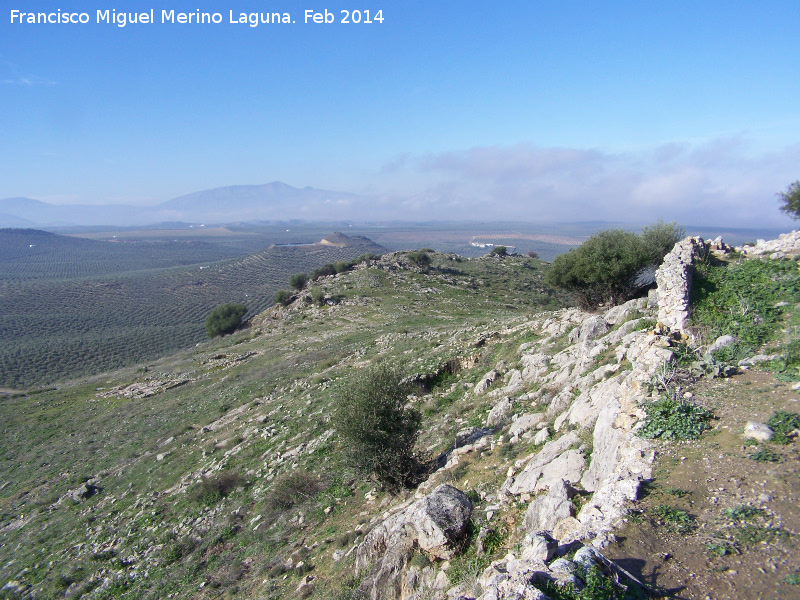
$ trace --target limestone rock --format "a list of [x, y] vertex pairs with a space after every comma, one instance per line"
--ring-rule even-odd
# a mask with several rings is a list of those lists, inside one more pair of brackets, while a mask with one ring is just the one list
[[472, 390], [475, 396], [482, 394], [500, 377], [500, 373], [496, 370], [493, 369], [485, 374]]
[[542, 413], [537, 413], [529, 414], [531, 413], [523, 415], [513, 422], [508, 432], [511, 437], [516, 437], [531, 429], [535, 428], [537, 425], [545, 421], [545, 415]]
[[522, 560], [532, 560], [542, 562], [546, 562], [555, 556], [558, 546], [557, 541], [549, 534], [545, 531], [529, 533], [524, 540], [524, 548], [522, 555]]
[[738, 340], [734, 336], [730, 335], [724, 335], [717, 338], [707, 349], [707, 353], [710, 354], [725, 347], [731, 346], [735, 344]]
[[513, 404], [510, 397], [506, 397], [496, 403], [487, 416], [486, 421], [487, 427], [494, 427], [498, 425], [506, 419], [513, 409]]
[[571, 487], [563, 479], [550, 485], [548, 493], [532, 500], [526, 512], [524, 523], [527, 531], [538, 531], [545, 530], [552, 531], [559, 521], [574, 516], [574, 506], [570, 500], [574, 493]]
[[748, 421], [745, 427], [744, 436], [745, 438], [754, 439], [758, 441], [769, 441], [773, 435], [773, 430], [765, 424], [752, 421]]
[[578, 436], [574, 432], [570, 432], [557, 439], [549, 442], [533, 457], [516, 479], [507, 486], [502, 486], [511, 494], [516, 495], [532, 492], [537, 486], [537, 482], [542, 475], [545, 467], [552, 463], [573, 445], [579, 442]]
[[465, 531], [472, 512], [472, 504], [463, 492], [447, 484], [438, 487], [430, 494], [413, 505], [410, 509], [406, 518], [406, 523], [414, 532], [420, 548], [441, 559], [451, 559], [455, 553], [454, 544], [461, 539]]

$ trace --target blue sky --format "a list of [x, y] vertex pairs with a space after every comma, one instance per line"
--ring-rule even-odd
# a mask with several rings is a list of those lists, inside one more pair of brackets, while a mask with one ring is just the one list
[[[25, 196], [56, 203], [154, 203], [205, 188], [279, 180], [294, 185], [371, 194], [379, 198], [361, 218], [509, 218], [529, 221], [615, 219], [645, 222], [659, 216], [687, 223], [718, 223], [733, 226], [793, 224], [778, 212], [775, 194], [800, 176], [800, 2], [781, 2], [567, 2], [383, 1], [335, 2], [184, 0], [143, 2], [0, 0], [0, 197]], [[342, 9], [382, 10], [383, 24], [303, 24], [305, 9], [327, 9], [340, 21]], [[92, 21], [84, 25], [9, 23], [12, 9], [28, 12], [88, 12]], [[141, 11], [153, 8], [156, 24], [95, 24], [96, 10]], [[220, 25], [161, 24], [160, 10], [221, 12]], [[296, 23], [251, 26], [228, 23], [230, 12], [289, 12]]]

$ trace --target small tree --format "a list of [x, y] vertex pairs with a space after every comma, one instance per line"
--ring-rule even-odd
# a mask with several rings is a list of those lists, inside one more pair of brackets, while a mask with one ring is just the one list
[[311, 288], [310, 293], [311, 298], [312, 302], [320, 306], [324, 304], [325, 298], [324, 291], [320, 288], [315, 286]]
[[335, 266], [331, 263], [328, 263], [316, 269], [312, 273], [311, 279], [314, 281], [324, 276], [336, 275], [337, 273]]
[[599, 233], [591, 237], [580, 246], [556, 257], [545, 276], [546, 282], [551, 285], [569, 290], [575, 294], [579, 303], [585, 308], [594, 308], [604, 302], [615, 302], [629, 299], [635, 289], [634, 282], [636, 274], [648, 264], [649, 253], [644, 247], [640, 238], [633, 233], [620, 230], [607, 230]]
[[277, 304], [283, 306], [287, 306], [291, 302], [292, 296], [291, 292], [287, 290], [279, 290], [274, 294], [273, 301]]
[[502, 246], [497, 246], [493, 248], [490, 254], [495, 255], [500, 257], [504, 257], [508, 255], [507, 247], [500, 245]]
[[407, 253], [407, 258], [415, 265], [420, 268], [425, 269], [429, 267], [431, 263], [431, 259], [428, 253], [422, 250], [418, 250]]
[[290, 287], [298, 291], [303, 289], [308, 281], [308, 277], [306, 273], [296, 273], [291, 275], [289, 279], [289, 283]]
[[245, 305], [234, 303], [228, 303], [215, 308], [208, 317], [205, 323], [206, 330], [209, 337], [214, 337], [230, 333], [236, 330], [239, 326], [248, 309]]
[[665, 223], [662, 218], [657, 223], [643, 228], [641, 238], [645, 248], [649, 253], [650, 266], [658, 266], [666, 254], [670, 252], [676, 243], [685, 237], [685, 230], [678, 226], [676, 222]]
[[778, 194], [779, 197], [782, 203], [780, 210], [794, 219], [800, 219], [800, 180], [798, 180], [788, 186], [786, 191]]
[[534, 259], [538, 259], [539, 256], [537, 252], [533, 251], [530, 251], [526, 253], [528, 257]]
[[410, 390], [408, 385], [402, 383], [399, 372], [384, 364], [356, 372], [338, 392], [333, 409], [332, 420], [343, 447], [343, 456], [346, 463], [362, 476], [372, 476], [386, 488], [397, 489], [412, 482], [417, 465], [414, 447], [420, 429], [421, 417], [420, 412], [405, 407]]

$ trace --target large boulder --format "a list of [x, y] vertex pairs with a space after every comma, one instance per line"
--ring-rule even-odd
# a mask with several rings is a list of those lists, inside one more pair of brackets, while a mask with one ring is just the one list
[[441, 559], [450, 559], [455, 555], [457, 544], [465, 533], [472, 511], [472, 504], [463, 492], [449, 485], [445, 484], [438, 487], [429, 495], [421, 499], [410, 508], [406, 518], [407, 526], [412, 529], [421, 549]]

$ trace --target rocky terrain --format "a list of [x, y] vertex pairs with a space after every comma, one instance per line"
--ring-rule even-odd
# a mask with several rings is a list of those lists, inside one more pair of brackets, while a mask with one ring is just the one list
[[[730, 260], [736, 253], [722, 242], [688, 238], [674, 247], [655, 276], [659, 287], [644, 297], [590, 314], [568, 305], [541, 284], [542, 262], [515, 256], [466, 260], [454, 255], [434, 255], [430, 268], [417, 266], [405, 253], [393, 253], [313, 284], [324, 292], [321, 304], [302, 294], [289, 306], [263, 312], [246, 330], [152, 365], [5, 399], [0, 586], [8, 598], [93, 597], [464, 599], [495, 600], [669, 596], [691, 598], [797, 598], [800, 523], [797, 425], [789, 416], [776, 426], [772, 415], [798, 413], [797, 380], [766, 369], [797, 334], [797, 232], [738, 252], [788, 264], [780, 311], [784, 333], [746, 358], [723, 364], [704, 352], [733, 342], [710, 338], [692, 317], [694, 264]], [[419, 487], [394, 494], [353, 476], [338, 462], [338, 437], [330, 418], [330, 403], [351, 372], [381, 360], [399, 364], [419, 389], [408, 401], [424, 415], [419, 445], [434, 466]], [[678, 423], [658, 427], [662, 403], [677, 407]], [[689, 422], [698, 424], [697, 435], [679, 435]]]

